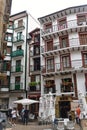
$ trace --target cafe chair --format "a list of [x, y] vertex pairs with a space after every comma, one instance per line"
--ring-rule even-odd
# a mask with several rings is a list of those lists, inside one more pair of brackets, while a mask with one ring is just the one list
[[64, 130], [65, 127], [64, 122], [65, 121], [58, 121], [57, 130]]
[[70, 130], [75, 130], [75, 123], [72, 121], [68, 121], [67, 124], [67, 129]]

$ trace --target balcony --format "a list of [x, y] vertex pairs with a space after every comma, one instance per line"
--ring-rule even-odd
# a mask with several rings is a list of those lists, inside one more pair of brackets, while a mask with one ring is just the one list
[[11, 83], [10, 86], [10, 91], [23, 90], [24, 90], [23, 85], [23, 83]]
[[13, 57], [11, 58], [18, 57], [23, 57], [24, 55], [24, 50], [20, 49], [20, 50], [13, 51], [11, 55]]
[[14, 24], [14, 30], [17, 31], [25, 29], [25, 23], [24, 22], [19, 25], [18, 23]]
[[51, 49], [50, 50], [48, 45], [48, 47], [45, 45], [41, 46], [41, 52], [42, 56], [46, 57], [49, 56], [53, 56], [59, 54], [61, 52], [62, 53], [66, 52], [67, 54], [69, 51], [73, 51], [76, 50], [81, 49], [81, 50], [85, 48], [86, 50], [87, 48], [87, 38], [85, 37], [84, 39], [80, 38], [81, 39], [75, 38], [69, 39], [69, 43], [65, 42], [66, 43], [58, 42], [54, 42], [52, 45]]
[[87, 22], [86, 21], [80, 22], [78, 22], [78, 19], [73, 20], [67, 21], [67, 23], [61, 25], [57, 24], [53, 25], [51, 28], [43, 29], [42, 28], [41, 35], [43, 37], [47, 36], [46, 37], [48, 36], [46, 35], [52, 35], [53, 34], [54, 36], [54, 33], [61, 33], [61, 31], [67, 31], [65, 30], [70, 31], [71, 30], [72, 32], [72, 28], [74, 31], [76, 27], [78, 30], [80, 28], [87, 27]]
[[5, 85], [1, 84], [0, 87], [0, 92], [8, 92], [9, 90], [9, 85]]
[[29, 85], [29, 92], [35, 92], [40, 91], [40, 82], [30, 82]]
[[19, 66], [12, 66], [11, 68], [11, 72], [14, 73], [22, 73], [23, 71], [23, 66], [21, 65]]
[[64, 94], [74, 94], [74, 87], [72, 82], [63, 82], [61, 85], [61, 93]]
[[40, 71], [40, 65], [37, 65], [33, 66], [35, 65], [30, 65], [30, 72], [35, 73], [41, 72]]
[[13, 38], [13, 42], [14, 44], [23, 43], [24, 41], [24, 35], [20, 35], [18, 38], [17, 36]]
[[79, 71], [86, 71], [87, 69], [87, 64], [86, 66], [85, 62], [83, 66], [82, 59], [77, 59], [79, 60], [73, 60], [70, 62], [65, 63], [63, 62], [54, 64], [49, 66], [45, 65], [41, 67], [41, 71], [42, 75], [47, 75], [45, 74], [50, 75], [54, 75], [62, 73], [69, 73]]

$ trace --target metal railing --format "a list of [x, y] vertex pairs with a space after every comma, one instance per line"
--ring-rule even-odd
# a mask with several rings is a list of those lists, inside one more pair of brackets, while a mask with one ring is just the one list
[[52, 27], [46, 29], [42, 29], [41, 32], [41, 34], [42, 36], [50, 33], [55, 33], [62, 30], [67, 29], [76, 28], [80, 26], [80, 27], [83, 26], [87, 26], [87, 22], [86, 21], [80, 22], [79, 23], [77, 19], [74, 20], [66, 21], [65, 22], [65, 23], [61, 25], [58, 24], [52, 25]]
[[[55, 72], [66, 71], [70, 71], [82, 69], [86, 69], [87, 67], [86, 68], [87, 64], [84, 64], [83, 66], [82, 59], [77, 59], [79, 60], [74, 60], [70, 61], [57, 63], [53, 64], [48, 65], [50, 66], [46, 65], [41, 66], [41, 72], [43, 73], [47, 73], [54, 72], [57, 73]], [[85, 59], [84, 58], [84, 60], [85, 60]]]
[[20, 50], [13, 51], [11, 55], [13, 57], [24, 56], [24, 50], [20, 49]]
[[11, 83], [10, 86], [10, 90], [24, 90], [23, 85], [23, 83]]
[[52, 46], [51, 48], [50, 46], [50, 48], [45, 45], [41, 46], [41, 53], [43, 53], [51, 51], [58, 50], [64, 48], [68, 49], [74, 47], [79, 47], [87, 45], [87, 38], [83, 38], [85, 39], [81, 38], [80, 39], [78, 38], [71, 38], [73, 39], [69, 39], [69, 43], [65, 42], [54, 42]]

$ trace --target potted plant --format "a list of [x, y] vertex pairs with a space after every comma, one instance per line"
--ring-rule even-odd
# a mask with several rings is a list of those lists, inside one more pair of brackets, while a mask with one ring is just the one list
[[33, 81], [35, 82], [31, 82], [30, 81], [29, 86], [36, 86], [37, 84], [37, 82]]

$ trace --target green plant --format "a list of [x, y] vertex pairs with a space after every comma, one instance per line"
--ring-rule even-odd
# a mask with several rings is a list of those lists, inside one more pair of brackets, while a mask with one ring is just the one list
[[37, 82], [33, 81], [35, 82], [31, 82], [30, 81], [29, 86], [36, 86], [37, 84]]
[[41, 81], [38, 81], [37, 84], [40, 85], [41, 83]]

